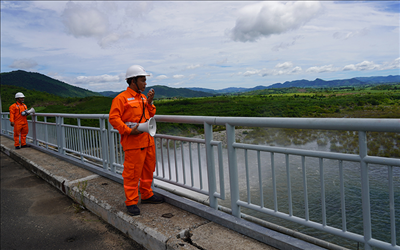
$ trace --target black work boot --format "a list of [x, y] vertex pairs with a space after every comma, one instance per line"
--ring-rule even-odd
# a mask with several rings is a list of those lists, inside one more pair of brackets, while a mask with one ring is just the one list
[[136, 206], [138, 205], [130, 205], [132, 206], [127, 206], [128, 213], [127, 211], [127, 213], [132, 216], [135, 216], [140, 215], [140, 209]]
[[20, 146], [16, 146], [15, 149], [20, 149]]
[[164, 202], [164, 198], [163, 197], [159, 197], [155, 195], [154, 195], [148, 199], [144, 199], [144, 201], [142, 198], [141, 203], [144, 204], [159, 204]]

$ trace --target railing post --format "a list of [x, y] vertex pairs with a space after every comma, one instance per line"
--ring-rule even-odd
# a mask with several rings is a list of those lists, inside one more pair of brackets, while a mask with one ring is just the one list
[[109, 121], [109, 119], [107, 119], [108, 123], [108, 126], [107, 131], [108, 135], [109, 151], [109, 164], [111, 172], [116, 173], [116, 168], [114, 164], [115, 162], [115, 151], [116, 151], [114, 143], [114, 136], [112, 135], [112, 131], [111, 131], [113, 127], [112, 126]]
[[33, 114], [32, 115], [32, 129], [33, 131], [32, 136], [33, 140], [33, 144], [35, 145], [39, 144], [37, 142], [37, 133], [36, 126], [37, 116]]
[[215, 167], [214, 154], [211, 142], [213, 138], [213, 132], [212, 125], [208, 124], [209, 123], [204, 122], [205, 143], [206, 155], [207, 162], [208, 184], [209, 193], [210, 207], [211, 207], [217, 210], [218, 208], [218, 202], [216, 196], [216, 184]]
[[84, 162], [83, 151], [83, 138], [81, 124], [81, 119], [79, 118], [77, 118], [78, 131], [79, 145], [79, 149], [81, 161]]
[[60, 154], [64, 154], [65, 140], [65, 131], [63, 126], [64, 122], [64, 118], [59, 116], [56, 116], [56, 120], [57, 136], [57, 141], [58, 151]]
[[368, 242], [372, 238], [371, 226], [370, 195], [369, 184], [369, 180], [368, 165], [364, 159], [367, 155], [367, 146], [366, 131], [359, 131], [359, 154], [361, 159], [360, 163], [361, 175], [361, 181], [362, 203], [363, 223], [364, 239], [365, 243], [364, 250], [370, 250], [372, 249]]
[[107, 131], [105, 125], [105, 120], [104, 118], [100, 118], [99, 120], [100, 124], [100, 136], [101, 140], [102, 154], [103, 168], [104, 170], [108, 170], [108, 153], [106, 152], [110, 151], [108, 149], [107, 136]]
[[240, 207], [236, 204], [239, 199], [239, 192], [238, 175], [237, 164], [236, 149], [232, 146], [235, 142], [235, 127], [229, 124], [226, 124], [227, 138], [228, 159], [229, 171], [230, 188], [231, 198], [231, 203], [232, 215], [239, 218], [241, 217]]
[[[5, 126], [3, 124], [3, 115], [4, 114], [0, 113], [0, 133], [2, 134], [6, 133], [3, 131], [3, 129]], [[1, 113], [1, 109], [0, 111]], [[5, 122], [5, 119], [4, 120]]]

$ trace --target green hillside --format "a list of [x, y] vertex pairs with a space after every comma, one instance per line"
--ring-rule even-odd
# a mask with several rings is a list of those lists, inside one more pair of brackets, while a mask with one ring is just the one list
[[[213, 96], [213, 93], [209, 93], [200, 91], [197, 91], [185, 88], [172, 88], [165, 86], [159, 85], [155, 85], [153, 86], [147, 86], [144, 92], [143, 92], [147, 97], [147, 94], [150, 89], [154, 89], [156, 94], [154, 99], [160, 99], [181, 98], [202, 97], [206, 97]], [[103, 92], [98, 92], [102, 95], [108, 97], [113, 97], [117, 96], [120, 92], [105, 91]]]
[[30, 90], [42, 91], [47, 93], [52, 94], [63, 97], [79, 97], [96, 96], [100, 96], [100, 94], [96, 92], [91, 91], [81, 88], [73, 86], [68, 84], [49, 77], [45, 75], [38, 73], [32, 72], [28, 72], [21, 70], [16, 71], [8, 72], [0, 74], [0, 80], [1, 86], [6, 85], [21, 87]]
[[195, 91], [185, 88], [171, 88], [166, 86], [157, 85], [153, 86], [147, 87], [144, 92], [147, 96], [147, 92], [152, 88], [154, 89], [156, 94], [155, 97], [157, 99], [169, 98], [190, 97], [208, 97], [213, 96], [213, 94], [199, 91]]
[[87, 113], [100, 114], [108, 113], [112, 102], [112, 98], [100, 96], [76, 97], [62, 97], [42, 91], [30, 90], [22, 87], [5, 85], [1, 85], [1, 100], [2, 112], [9, 112], [9, 106], [15, 103], [15, 92], [22, 92], [25, 96], [25, 103], [29, 108], [33, 107], [37, 113], [72, 113], [83, 114]]

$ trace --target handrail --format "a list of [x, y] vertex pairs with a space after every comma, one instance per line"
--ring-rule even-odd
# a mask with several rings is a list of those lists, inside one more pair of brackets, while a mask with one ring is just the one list
[[[236, 218], [245, 217], [240, 210], [253, 211], [279, 218], [364, 244], [364, 248], [400, 249], [396, 216], [395, 208], [400, 209], [398, 199], [394, 198], [400, 192], [395, 184], [397, 174], [400, 175], [400, 159], [367, 155], [368, 146], [366, 132], [381, 132], [400, 133], [400, 119], [340, 118], [278, 118], [187, 116], [155, 115], [156, 123], [204, 124], [204, 138], [193, 138], [163, 134], [155, 134], [157, 164], [154, 178], [184, 190], [188, 190], [208, 196], [208, 205], [217, 210], [222, 202]], [[29, 122], [30, 129], [28, 137], [35, 144], [49, 150], [56, 150], [58, 154], [78, 159], [82, 164], [105, 176], [113, 179], [122, 177], [124, 153], [120, 143], [120, 136], [108, 121], [108, 114], [80, 114], [36, 113]], [[255, 127], [346, 131], [358, 131], [358, 153], [353, 154], [298, 148], [251, 144], [236, 141], [235, 127], [246, 127], [250, 129]], [[384, 181], [387, 185], [388, 207], [387, 220], [391, 223], [387, 234], [391, 236], [388, 242], [374, 238], [370, 193], [376, 188], [371, 189], [371, 168], [376, 168], [389, 174]], [[359, 175], [354, 175], [361, 191], [359, 195], [363, 232], [355, 232], [346, 212], [348, 185], [344, 171], [359, 171]], [[328, 193], [332, 191], [328, 187], [327, 175], [333, 170], [338, 171], [338, 199], [341, 209], [337, 220], [341, 220], [342, 226], [331, 225]], [[213, 138], [213, 125], [226, 126], [226, 146]], [[13, 132], [8, 120], [8, 112], [1, 113], [1, 134], [10, 136]], [[80, 126], [83, 119], [99, 119], [99, 127]], [[319, 193], [320, 206], [310, 208], [312, 205], [310, 193]], [[78, 125], [64, 124], [64, 118], [74, 118], [78, 120]], [[308, 179], [312, 173], [307, 172], [310, 167], [318, 174], [312, 184]], [[303, 193], [302, 207], [293, 201], [299, 198], [299, 193]], [[320, 218], [316, 218], [310, 211], [319, 210]], [[55, 117], [55, 123], [47, 122], [47, 117]], [[229, 183], [229, 190], [225, 190], [225, 181]], [[44, 117], [44, 121], [37, 121], [37, 117]], [[338, 161], [336, 166], [327, 161]], [[303, 211], [303, 216], [297, 211]]]

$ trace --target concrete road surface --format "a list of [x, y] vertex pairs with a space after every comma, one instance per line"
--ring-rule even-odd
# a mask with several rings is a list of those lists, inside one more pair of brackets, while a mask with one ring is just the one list
[[140, 245], [97, 217], [86, 210], [83, 210], [69, 198], [29, 171], [1, 152], [1, 250], [24, 249], [39, 249], [37, 250], [55, 249], [136, 249], [140, 250], [145, 249]]

